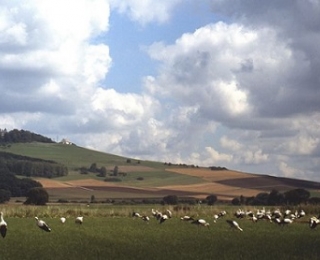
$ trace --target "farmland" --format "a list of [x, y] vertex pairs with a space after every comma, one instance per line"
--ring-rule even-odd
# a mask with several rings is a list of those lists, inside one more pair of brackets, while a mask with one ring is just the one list
[[[38, 207], [32, 206], [3, 205], [1, 209], [4, 213], [8, 226], [7, 236], [0, 241], [1, 259], [92, 259], [233, 259], [319, 259], [320, 251], [318, 246], [320, 242], [319, 229], [311, 230], [308, 226], [308, 219], [310, 215], [296, 221], [290, 225], [282, 227], [274, 223], [262, 220], [257, 223], [253, 223], [247, 218], [238, 220], [244, 232], [231, 229], [224, 219], [231, 219], [236, 208], [229, 206], [225, 208], [220, 206], [209, 207], [205, 205], [189, 207], [177, 210], [170, 208], [173, 212], [173, 217], [162, 224], [152, 217], [148, 224], [140, 219], [130, 217], [134, 210], [151, 216], [151, 206], [134, 206], [92, 205], [88, 207], [83, 204], [77, 205], [54, 205]], [[185, 213], [198, 218], [205, 218], [210, 224], [210, 228], [198, 227], [180, 219]], [[39, 229], [35, 224], [34, 216], [38, 216], [49, 224], [53, 232], [47, 233]], [[219, 212], [222, 208], [227, 210], [227, 215], [214, 224], [212, 215]], [[80, 226], [74, 223], [75, 216], [82, 214], [85, 222]], [[60, 224], [59, 216], [67, 216], [66, 224]], [[167, 208], [154, 205], [161, 211]], [[318, 209], [308, 209], [307, 213]]]
[[[15, 143], [0, 149], [7, 152], [32, 157], [55, 161], [68, 167], [69, 172], [67, 176], [52, 179], [34, 178], [45, 187], [50, 196], [50, 201], [54, 202], [60, 199], [75, 201], [88, 201], [92, 195], [99, 201], [104, 201], [108, 199], [123, 199], [162, 198], [167, 195], [176, 195], [180, 197], [190, 197], [200, 199], [206, 198], [209, 194], [215, 194], [221, 200], [230, 200], [241, 195], [249, 197], [262, 192], [269, 192], [275, 188], [280, 191], [284, 191], [298, 187], [308, 189], [315, 196], [319, 196], [320, 184], [312, 182], [248, 173], [231, 170], [210, 170], [210, 168], [185, 166], [127, 158], [115, 155], [87, 149], [77, 146], [52, 143]], [[108, 182], [94, 173], [80, 174], [78, 168], [83, 167], [89, 167], [94, 162], [99, 167], [105, 166], [110, 173], [115, 166], [119, 166], [119, 171], [127, 173], [125, 177], [119, 177], [120, 182]]]

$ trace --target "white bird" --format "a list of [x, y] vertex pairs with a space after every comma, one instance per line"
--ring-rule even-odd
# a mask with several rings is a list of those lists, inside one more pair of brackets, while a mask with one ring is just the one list
[[214, 223], [217, 223], [215, 222], [219, 219], [219, 215], [215, 214], [213, 215]]
[[190, 221], [195, 219], [191, 217], [186, 215], [186, 216], [181, 217], [180, 220], [186, 221]]
[[41, 220], [37, 217], [35, 217], [37, 223], [36, 223], [39, 228], [47, 232], [51, 232], [51, 228], [42, 220]]
[[133, 212], [132, 215], [132, 217], [136, 217], [141, 218], [141, 215], [137, 212]]
[[3, 238], [5, 238], [7, 230], [7, 223], [4, 221], [3, 216], [3, 212], [0, 213], [1, 218], [0, 223], [0, 232]]
[[166, 211], [168, 217], [171, 218], [172, 218], [172, 213], [168, 208]]
[[281, 221], [281, 225], [286, 225], [294, 223], [293, 222], [293, 220], [289, 218], [285, 218]]
[[250, 218], [254, 224], [255, 223], [258, 221], [258, 218], [254, 215]]
[[201, 226], [208, 227], [208, 229], [210, 225], [207, 221], [206, 223], [206, 220], [202, 219], [197, 219], [199, 220], [195, 220], [190, 223], [193, 224], [194, 224], [198, 226], [198, 227]]
[[161, 224], [168, 219], [168, 216], [165, 214], [163, 214], [160, 219], [159, 222]]
[[157, 211], [153, 209], [151, 211], [153, 216], [156, 217], [157, 215]]
[[309, 227], [312, 229], [316, 228], [317, 226], [320, 222], [320, 220], [319, 219], [315, 217], [311, 217], [309, 221]]
[[221, 217], [225, 216], [227, 212], [225, 210], [221, 210], [223, 211], [219, 212], [218, 216]]
[[75, 223], [78, 224], [80, 224], [80, 226], [83, 222], [83, 216], [79, 216], [75, 219]]
[[235, 228], [241, 231], [243, 231], [242, 227], [241, 229], [238, 223], [234, 220], [226, 220], [226, 221], [230, 226], [231, 228]]
[[66, 221], [66, 218], [65, 217], [61, 217], [60, 220], [60, 221], [63, 225]]
[[149, 222], [150, 218], [148, 216], [144, 215], [140, 218], [144, 221], [147, 222]]

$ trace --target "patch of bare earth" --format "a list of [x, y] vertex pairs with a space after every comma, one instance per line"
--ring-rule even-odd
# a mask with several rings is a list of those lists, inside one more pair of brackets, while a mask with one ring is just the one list
[[34, 180], [39, 182], [44, 188], [65, 188], [69, 186], [69, 185], [64, 183], [64, 182], [52, 180], [53, 179], [41, 178], [34, 178]]
[[[187, 185], [173, 185], [157, 188], [165, 188], [169, 190], [182, 191], [190, 192], [199, 194], [198, 197], [202, 197], [200, 194], [213, 194], [217, 195], [219, 199], [230, 199], [240, 195], [247, 196], [254, 196], [263, 191], [258, 187], [254, 187], [247, 185], [237, 185], [237, 181], [240, 184], [246, 183], [246, 180], [253, 180], [260, 177], [257, 175], [251, 174], [234, 171], [225, 170], [217, 171], [213, 171], [209, 169], [199, 168], [200, 169], [188, 168], [176, 168], [172, 169], [167, 169], [168, 171], [175, 172], [181, 174], [185, 174], [198, 177], [204, 179], [207, 183]], [[226, 183], [222, 183], [227, 180], [232, 180], [232, 182]]]
[[228, 179], [241, 179], [248, 178], [259, 177], [259, 175], [257, 175], [246, 173], [236, 171], [228, 170], [216, 170], [218, 171], [211, 170], [207, 168], [170, 168], [165, 170], [178, 173], [197, 177], [202, 178], [207, 181], [220, 181]]

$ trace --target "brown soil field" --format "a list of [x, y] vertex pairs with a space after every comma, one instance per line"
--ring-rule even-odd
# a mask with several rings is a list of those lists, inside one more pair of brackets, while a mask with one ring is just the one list
[[259, 175], [252, 174], [229, 170], [220, 170], [214, 171], [207, 168], [170, 168], [165, 170], [169, 171], [198, 177], [200, 177], [204, 179], [204, 180], [211, 181], [219, 181], [233, 179], [241, 179], [248, 178], [259, 177]]
[[[174, 185], [154, 187], [138, 187], [119, 185], [118, 183], [106, 182], [88, 178], [86, 179], [61, 182], [50, 179], [40, 178], [36, 178], [48, 191], [51, 198], [51, 195], [58, 199], [59, 194], [66, 196], [70, 195], [70, 198], [87, 198], [93, 195], [100, 198], [149, 198], [162, 197], [168, 195], [175, 195], [183, 197], [193, 197], [203, 199], [211, 194], [215, 194], [219, 199], [230, 200], [241, 195], [246, 197], [255, 196], [259, 193], [264, 192], [269, 192], [275, 188], [280, 191], [301, 187], [312, 189], [319, 189], [320, 184], [311, 182], [283, 178], [279, 178], [263, 175], [252, 174], [228, 170], [214, 171], [204, 168], [168, 168], [167, 171], [199, 177], [206, 181], [205, 183], [189, 185]], [[125, 172], [146, 171], [152, 171], [155, 169], [138, 165], [140, 166], [121, 166], [120, 170]]]

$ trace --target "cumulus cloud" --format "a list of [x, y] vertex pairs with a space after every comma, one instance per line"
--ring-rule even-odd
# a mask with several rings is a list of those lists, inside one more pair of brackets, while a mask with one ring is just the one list
[[169, 20], [173, 8], [181, 2], [181, 0], [164, 0], [160, 1], [144, 0], [110, 0], [111, 7], [116, 9], [118, 12], [126, 14], [133, 20], [138, 22], [143, 25], [146, 25], [147, 23], [154, 22], [163, 23]]
[[272, 92], [277, 95], [278, 90], [276, 85], [271, 83], [277, 79], [272, 77], [281, 69], [286, 75], [286, 69], [291, 62], [291, 52], [285, 45], [278, 41], [272, 29], [252, 30], [237, 24], [227, 24], [220, 22], [215, 24], [208, 25], [197, 30], [193, 33], [185, 34], [172, 45], [167, 46], [162, 43], [156, 43], [149, 47], [149, 53], [151, 57], [162, 62], [163, 66], [160, 74], [157, 79], [157, 84], [146, 85], [149, 91], [167, 96], [173, 96], [177, 99], [192, 105], [201, 104], [200, 112], [209, 119], [233, 118], [240, 115], [244, 116], [256, 113], [262, 113], [271, 103], [263, 99]]
[[90, 42], [92, 37], [108, 29], [109, 6], [101, 1], [96, 1], [68, 1], [67, 5], [64, 1], [33, 1], [20, 5], [16, 5], [11, 1], [4, 1], [0, 8], [0, 13], [5, 21], [2, 25], [0, 42], [2, 51], [0, 61], [1, 73], [0, 78], [1, 102], [1, 110], [9, 112], [26, 112], [45, 111], [50, 113], [67, 114], [76, 110], [75, 100], [82, 97], [78, 94], [92, 89], [92, 83], [97, 84], [106, 74], [111, 62], [108, 46], [101, 44], [95, 45]]

